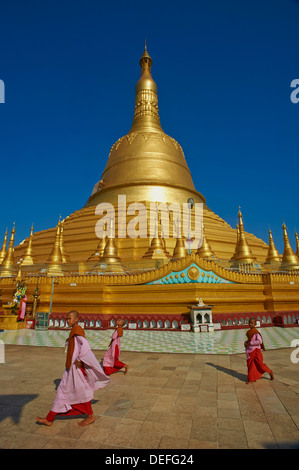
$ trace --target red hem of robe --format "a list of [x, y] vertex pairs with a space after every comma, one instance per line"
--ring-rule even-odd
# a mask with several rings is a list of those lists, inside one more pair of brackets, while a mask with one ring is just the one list
[[249, 382], [253, 382], [261, 378], [262, 375], [266, 372], [271, 373], [271, 371], [267, 365], [263, 363], [263, 357], [260, 349], [259, 348], [255, 348], [250, 354], [250, 356], [247, 361], [248, 371], [248, 380]]
[[111, 374], [116, 372], [125, 367], [125, 363], [122, 362], [118, 360], [119, 354], [119, 349], [117, 345], [115, 347], [115, 356], [114, 365], [111, 367], [107, 366], [103, 366], [104, 373], [107, 375], [111, 375]]
[[84, 414], [90, 415], [94, 414], [91, 406], [91, 402], [89, 401], [90, 402], [75, 404], [71, 405], [72, 407], [71, 409], [66, 412], [61, 413], [52, 411], [52, 410], [49, 412], [46, 418], [48, 421], [53, 422], [56, 416], [68, 416]]

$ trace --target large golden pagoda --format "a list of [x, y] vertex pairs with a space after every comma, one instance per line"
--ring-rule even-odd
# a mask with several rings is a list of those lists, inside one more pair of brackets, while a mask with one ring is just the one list
[[[146, 238], [133, 241], [118, 235], [119, 197], [124, 196], [126, 201], [125, 212], [130, 204], [138, 202], [143, 203], [149, 212], [151, 203], [175, 203], [184, 204], [191, 198], [194, 203], [203, 203], [205, 236], [205, 243], [208, 242], [216, 258], [229, 261], [235, 249], [236, 239], [236, 229], [232, 228], [209, 208], [203, 195], [196, 190], [181, 146], [174, 138], [167, 135], [161, 127], [158, 108], [157, 86], [152, 77], [151, 72], [152, 61], [146, 48], [140, 60], [141, 76], [135, 87], [135, 107], [132, 126], [127, 135], [120, 138], [112, 145], [104, 171], [83, 208], [68, 216], [64, 221], [64, 244], [72, 263], [78, 264], [76, 271], [86, 270], [85, 262], [96, 252], [99, 241], [95, 233], [95, 226], [99, 218], [94, 211], [99, 203], [110, 203], [114, 205], [116, 221], [115, 226], [115, 237], [118, 253], [122, 261], [141, 260], [151, 245], [152, 239]], [[34, 234], [33, 247], [39, 263], [44, 263], [52, 250], [56, 234], [56, 227]], [[246, 232], [246, 249], [251, 251], [252, 257], [261, 263], [266, 259], [268, 247], [265, 242]], [[170, 237], [165, 240], [165, 248], [171, 255], [177, 242], [171, 231], [173, 219], [170, 213]], [[23, 247], [16, 247], [16, 252], [21, 258]], [[127, 223], [134, 217], [126, 215]], [[191, 219], [194, 226], [194, 215], [192, 211]], [[161, 224], [158, 231], [161, 236]], [[242, 232], [242, 241], [245, 236]]]
[[[233, 313], [246, 315], [251, 312], [273, 317], [282, 309], [299, 311], [298, 276], [298, 257], [292, 252], [284, 230], [284, 241], [288, 244], [282, 257], [277, 251], [271, 235], [269, 245], [244, 229], [243, 216], [240, 210], [238, 228], [233, 228], [209, 208], [203, 195], [196, 189], [181, 146], [178, 142], [163, 131], [159, 116], [157, 86], [151, 74], [152, 60], [145, 46], [140, 62], [141, 74], [135, 88], [135, 106], [132, 125], [128, 133], [112, 145], [105, 168], [85, 205], [52, 228], [34, 233], [13, 250], [13, 239], [6, 253], [6, 238], [1, 251], [0, 280], [2, 291], [2, 304], [7, 301], [13, 289], [16, 272], [33, 292], [38, 278], [40, 293], [40, 309], [47, 310], [51, 301], [51, 314], [60, 318], [71, 308], [77, 308], [83, 317], [93, 322], [97, 319], [104, 326], [119, 314], [144, 324], [144, 317], [167, 316], [179, 319], [188, 312], [187, 306], [201, 296], [207, 304], [215, 304], [214, 311], [224, 317]], [[188, 204], [191, 229], [197, 220], [194, 205], [203, 204], [203, 222], [202, 243], [195, 247], [190, 245], [190, 238], [174, 232], [179, 223], [169, 208], [172, 204]], [[153, 204], [158, 209], [154, 236], [137, 216], [141, 204], [149, 221]], [[145, 236], [128, 236], [126, 229], [130, 225], [145, 230]], [[98, 239], [97, 224], [107, 216], [104, 235]], [[161, 219], [167, 214], [169, 220], [169, 233], [165, 235]], [[113, 209], [114, 221], [101, 209], [104, 203]], [[52, 279], [57, 276], [54, 294], [52, 299]]]

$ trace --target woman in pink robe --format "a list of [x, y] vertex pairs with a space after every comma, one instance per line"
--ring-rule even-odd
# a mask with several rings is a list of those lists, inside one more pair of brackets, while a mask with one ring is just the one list
[[25, 293], [25, 296], [20, 300], [19, 311], [18, 317], [17, 321], [24, 321], [26, 310], [27, 296]]
[[250, 329], [246, 332], [247, 340], [244, 344], [245, 348], [246, 357], [248, 370], [248, 379], [247, 384], [254, 382], [260, 378], [266, 372], [268, 372], [272, 381], [274, 379], [274, 375], [267, 365], [263, 362], [263, 358], [262, 354], [261, 349], [265, 350], [261, 334], [260, 334], [256, 327], [255, 328], [256, 322], [255, 318], [250, 318], [249, 323]]
[[126, 321], [122, 320], [117, 320], [117, 328], [114, 332], [110, 341], [109, 348], [105, 354], [103, 361], [103, 370], [106, 375], [110, 375], [124, 368], [125, 370], [125, 374], [127, 373], [129, 366], [118, 360], [121, 353], [120, 344], [120, 339], [123, 335], [123, 327]]
[[[82, 414], [88, 414], [87, 418], [79, 424], [82, 425], [91, 424], [95, 419], [91, 405], [95, 390], [105, 387], [110, 382], [110, 378], [105, 375], [101, 366], [91, 350], [89, 343], [85, 338], [84, 330], [78, 324], [79, 317], [76, 317], [77, 312], [73, 311], [68, 314], [67, 319], [68, 325], [73, 327], [68, 340], [68, 346], [66, 368], [60, 383], [53, 403], [51, 409], [46, 418], [37, 417], [36, 420], [41, 424], [51, 425], [57, 415], [66, 416]], [[72, 323], [75, 318], [77, 322]]]

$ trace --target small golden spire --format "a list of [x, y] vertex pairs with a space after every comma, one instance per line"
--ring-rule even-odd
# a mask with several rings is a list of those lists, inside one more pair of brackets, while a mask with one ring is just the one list
[[102, 258], [103, 260], [116, 261], [120, 261], [120, 259], [118, 255], [117, 248], [115, 243], [114, 238], [108, 238], [103, 254]]
[[60, 273], [62, 272], [61, 267], [61, 265], [63, 261], [60, 246], [60, 240], [61, 226], [60, 217], [56, 229], [56, 234], [53, 248], [51, 253], [46, 262], [49, 266], [49, 272], [54, 273]]
[[172, 257], [168, 251], [167, 251], [165, 242], [165, 238], [163, 236], [163, 241], [162, 238], [163, 234], [162, 223], [161, 221], [160, 228], [162, 235], [160, 235], [159, 226], [159, 220], [156, 219], [155, 226], [155, 235], [152, 239], [151, 244], [147, 251], [146, 252], [142, 257], [144, 259], [151, 259], [160, 260], [171, 259]]
[[204, 226], [203, 227], [203, 235], [202, 242], [201, 246], [197, 249], [196, 253], [202, 258], [206, 258], [206, 259], [215, 257], [211, 247], [206, 237]]
[[64, 227], [64, 220], [61, 221], [60, 232], [60, 249], [62, 257], [62, 262], [64, 263], [71, 262], [70, 257], [66, 252], [64, 245], [64, 239], [63, 235]]
[[88, 261], [99, 261], [103, 256], [106, 244], [106, 237], [102, 237], [104, 238], [101, 238], [94, 253], [86, 260]]
[[168, 259], [172, 258], [172, 257], [165, 247], [162, 240], [160, 236], [157, 236], [152, 239], [150, 247], [142, 257], [142, 259], [153, 259], [157, 260]]
[[14, 249], [15, 227], [15, 221], [13, 224], [13, 228], [12, 230], [7, 252], [5, 256], [1, 265], [1, 277], [10, 276], [14, 274], [16, 269], [16, 265], [14, 255]]
[[2, 248], [0, 252], [0, 265], [1, 265], [6, 255], [7, 251], [7, 228], [5, 234]]
[[116, 272], [123, 272], [123, 267], [119, 255], [118, 257], [118, 253], [114, 238], [108, 238], [103, 254], [103, 255], [100, 261], [105, 262], [107, 266], [106, 269], [107, 271]]
[[177, 239], [173, 254], [172, 259], [172, 261], [174, 261], [178, 259], [186, 257], [188, 253], [188, 251], [185, 246], [185, 242], [182, 237], [177, 238]]
[[239, 241], [240, 235], [239, 224], [237, 224], [236, 229], [237, 234], [237, 238], [236, 242], [235, 249], [233, 256], [232, 255], [231, 260], [235, 260], [238, 253]]
[[235, 253], [233, 256], [233, 260], [237, 262], [244, 263], [251, 263], [255, 261], [256, 259], [252, 254], [251, 250], [246, 239], [244, 228], [242, 215], [240, 207], [239, 208], [238, 216], [239, 220], [239, 234], [236, 248]]
[[[170, 260], [174, 261], [178, 259], [186, 257], [188, 253], [188, 250], [185, 245], [185, 241], [181, 233], [181, 223], [178, 218], [176, 222], [174, 221], [177, 238], [176, 244], [173, 252], [172, 259]], [[165, 242], [164, 244], [164, 248], [166, 248]]]
[[284, 250], [282, 258], [282, 263], [281, 265], [282, 269], [292, 270], [297, 269], [299, 269], [299, 259], [294, 252], [290, 244], [285, 223], [283, 221], [283, 227], [282, 225], [283, 230]]
[[22, 266], [32, 265], [36, 263], [36, 258], [34, 257], [32, 245], [33, 237], [33, 223], [31, 229], [31, 230], [29, 238], [28, 245], [26, 250], [25, 255], [21, 263], [21, 267]]
[[281, 261], [281, 256], [275, 246], [273, 239], [272, 233], [270, 229], [269, 230], [269, 245], [267, 257], [266, 256], [265, 264], [268, 264], [273, 262], [277, 262]]

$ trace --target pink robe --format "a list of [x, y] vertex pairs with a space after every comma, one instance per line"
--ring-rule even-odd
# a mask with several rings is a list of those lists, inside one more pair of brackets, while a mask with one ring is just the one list
[[115, 355], [116, 345], [118, 348], [118, 357], [120, 354], [120, 339], [118, 335], [117, 329], [116, 329], [113, 334], [111, 340], [111, 344], [109, 348], [106, 352], [103, 361], [103, 366], [108, 367], [113, 367], [114, 365], [115, 359]]
[[27, 295], [25, 294], [24, 298], [22, 298], [20, 302], [19, 311], [18, 320], [24, 320], [25, 316], [26, 309]]
[[262, 342], [263, 342], [260, 334], [255, 334], [252, 338], [250, 342], [250, 345], [245, 347], [246, 359], [248, 360], [253, 350], [257, 348], [257, 349], [261, 349]]
[[113, 334], [111, 339], [111, 343], [109, 348], [106, 352], [103, 361], [103, 367], [105, 374], [110, 375], [115, 372], [119, 371], [121, 369], [126, 366], [123, 362], [119, 361], [118, 359], [121, 353], [120, 346], [120, 338], [118, 335], [118, 330], [116, 329]]
[[[74, 336], [75, 344], [70, 370], [66, 369], [63, 375], [56, 394], [51, 410], [55, 413], [65, 413], [72, 409], [72, 405], [85, 403], [91, 401], [93, 398], [95, 390], [105, 387], [110, 382], [110, 378], [105, 375], [101, 366], [93, 353], [87, 340], [82, 336]], [[75, 360], [80, 360], [84, 365], [84, 372], [74, 364]]]
[[267, 371], [271, 375], [271, 371], [267, 365], [263, 362], [263, 358], [261, 350], [261, 346], [263, 343], [262, 338], [260, 334], [255, 334], [252, 338], [249, 345], [245, 347], [248, 371], [248, 382], [254, 382], [259, 379], [260, 379], [262, 375]]

